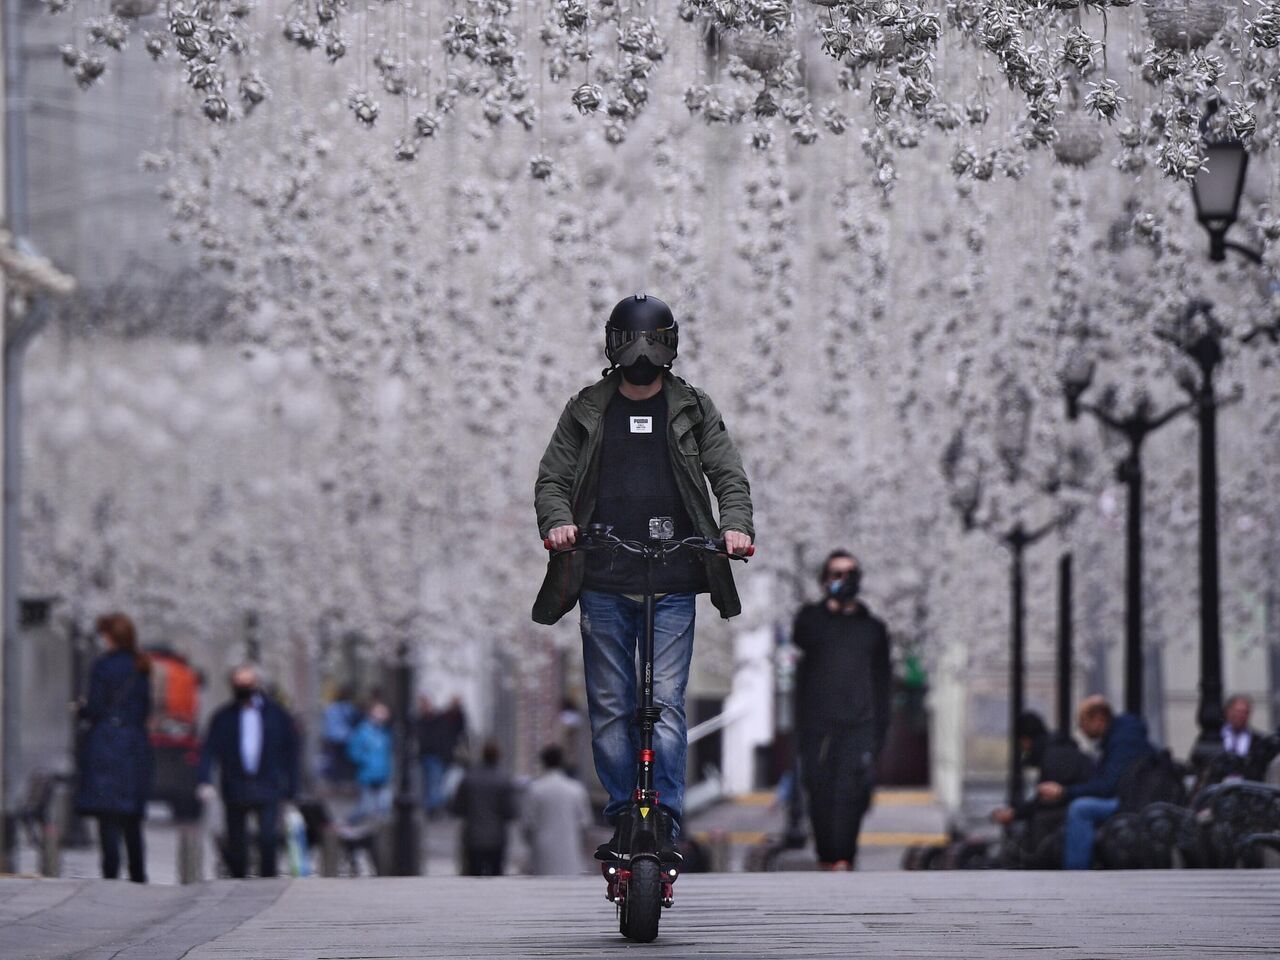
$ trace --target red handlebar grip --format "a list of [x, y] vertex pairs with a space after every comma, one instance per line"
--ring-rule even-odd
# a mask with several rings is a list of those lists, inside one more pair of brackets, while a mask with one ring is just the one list
[[553, 549], [552, 541], [548, 538], [544, 538], [542, 542], [545, 549], [549, 551]]
[[749, 545], [745, 554], [746, 557], [752, 557], [755, 552], [755, 545]]

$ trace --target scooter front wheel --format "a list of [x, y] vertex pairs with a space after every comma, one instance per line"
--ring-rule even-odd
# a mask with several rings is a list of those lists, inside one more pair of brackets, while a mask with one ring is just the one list
[[656, 858], [645, 856], [631, 861], [630, 867], [631, 873], [623, 906], [620, 927], [623, 934], [631, 940], [644, 943], [651, 942], [657, 938], [661, 911], [662, 881], [660, 864]]

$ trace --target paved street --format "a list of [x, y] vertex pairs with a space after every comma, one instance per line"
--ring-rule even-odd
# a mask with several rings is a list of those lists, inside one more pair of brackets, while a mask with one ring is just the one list
[[[898, 870], [904, 849], [909, 844], [934, 842], [942, 838], [946, 822], [941, 807], [928, 790], [887, 789], [878, 791], [873, 809], [865, 820], [859, 862], [859, 870]], [[735, 871], [745, 869], [768, 841], [784, 832], [786, 812], [776, 805], [772, 793], [758, 793], [722, 802], [691, 817], [687, 828], [692, 836], [707, 844], [720, 834], [727, 842], [726, 868]], [[145, 824], [149, 881], [160, 885], [177, 883], [177, 831], [159, 806]], [[427, 876], [443, 877], [458, 874], [458, 822], [450, 817], [426, 824], [423, 847], [423, 869]], [[90, 879], [101, 876], [96, 842], [86, 846], [61, 850], [61, 877], [73, 879]], [[813, 848], [788, 852], [780, 865], [785, 869], [815, 869]], [[525, 859], [525, 848], [518, 830], [512, 830], [508, 872], [521, 873]], [[38, 852], [27, 843], [19, 847], [19, 872], [34, 874], [39, 872]], [[213, 845], [206, 836], [203, 863], [205, 879], [214, 879], [216, 862]], [[606, 838], [609, 830], [600, 827], [593, 833], [592, 844]], [[364, 872], [372, 872], [371, 865], [362, 860], [358, 867]]]
[[692, 875], [679, 880], [676, 908], [665, 912], [659, 942], [644, 947], [621, 940], [599, 879], [443, 878], [216, 882], [188, 887], [137, 887], [121, 882], [57, 880], [0, 880], [0, 955], [6, 960], [342, 960], [361, 958], [598, 957], [642, 952], [660, 957], [837, 957], [1004, 958], [1028, 950], [1047, 958], [1146, 958], [1274, 957], [1280, 938], [1280, 872], [1180, 872], [1150, 873], [910, 873]]

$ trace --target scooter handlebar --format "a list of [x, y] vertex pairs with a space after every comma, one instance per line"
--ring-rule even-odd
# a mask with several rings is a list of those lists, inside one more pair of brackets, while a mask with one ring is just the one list
[[[729, 554], [723, 539], [709, 541], [718, 551], [727, 555], [739, 558], [749, 558], [754, 556], [756, 549], [754, 544], [748, 546], [745, 554]], [[544, 538], [542, 542], [544, 549], [551, 552], [555, 549], [550, 538]]]

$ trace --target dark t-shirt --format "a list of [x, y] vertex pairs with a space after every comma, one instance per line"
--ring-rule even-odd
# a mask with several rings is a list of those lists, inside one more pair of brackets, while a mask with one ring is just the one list
[[[591, 522], [612, 525], [613, 534], [623, 539], [649, 541], [649, 519], [663, 516], [673, 519], [676, 538], [690, 537], [695, 532], [677, 487], [670, 454], [667, 401], [662, 392], [639, 402], [616, 393], [604, 412], [596, 504]], [[619, 550], [615, 553], [595, 552], [587, 554], [584, 587], [602, 592], [640, 594], [646, 589], [644, 560]], [[653, 568], [655, 593], [706, 592], [708, 588], [703, 566], [698, 554], [681, 550]]]

